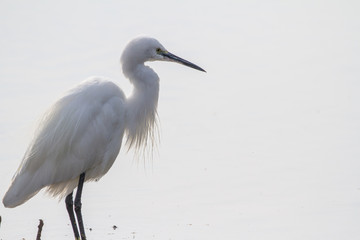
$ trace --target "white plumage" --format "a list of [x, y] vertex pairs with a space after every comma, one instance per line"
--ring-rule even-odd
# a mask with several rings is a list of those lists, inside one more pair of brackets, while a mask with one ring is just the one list
[[17, 172], [10, 187], [3, 200], [5, 207], [15, 207], [23, 203], [34, 195], [41, 189], [47, 186], [49, 192], [54, 196], [65, 197], [77, 186], [79, 174], [86, 171], [86, 180], [94, 180], [99, 178], [107, 172], [113, 163], [120, 149], [125, 125], [126, 102], [123, 92], [112, 82], [99, 78], [92, 78], [85, 81], [72, 90], [53, 105], [45, 115], [41, 122]]
[[[66, 196], [66, 203], [76, 239], [86, 239], [81, 214], [81, 194], [83, 182], [101, 178], [110, 168], [118, 155], [125, 132], [127, 148], [133, 148], [137, 151], [141, 151], [149, 145], [153, 147], [157, 132], [157, 108], [159, 92], [159, 77], [150, 67], [143, 65], [147, 61], [153, 61], [157, 60], [177, 62], [201, 71], [205, 71], [197, 66], [168, 52], [157, 40], [150, 38], [136, 38], [128, 44], [123, 53], [121, 59], [123, 73], [131, 82], [134, 86], [133, 94], [127, 99], [121, 89], [114, 83], [104, 78], [94, 77], [84, 81], [60, 98], [45, 114], [29, 146], [6, 194], [3, 199], [4, 207], [15, 207], [25, 202], [45, 187], [50, 194], [61, 198]], [[80, 236], [74, 219], [72, 193], [77, 186], [78, 188], [74, 205], [80, 231]]]

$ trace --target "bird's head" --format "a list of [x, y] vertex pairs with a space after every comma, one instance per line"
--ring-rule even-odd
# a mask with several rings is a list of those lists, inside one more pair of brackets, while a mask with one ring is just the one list
[[126, 63], [132, 65], [142, 64], [147, 61], [163, 61], [176, 62], [195, 69], [205, 72], [205, 70], [196, 65], [173, 54], [166, 50], [161, 43], [157, 40], [153, 38], [145, 37], [139, 37], [129, 42], [122, 54], [121, 59], [122, 64]]

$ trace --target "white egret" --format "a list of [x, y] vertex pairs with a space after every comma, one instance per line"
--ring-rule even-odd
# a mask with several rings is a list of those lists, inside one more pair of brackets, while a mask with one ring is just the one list
[[[71, 90], [56, 102], [45, 114], [26, 152], [20, 165], [13, 178], [10, 186], [3, 199], [3, 203], [5, 207], [13, 208], [24, 203], [44, 188], [54, 197], [65, 198], [66, 207], [70, 218], [74, 233], [75, 239], [86, 239], [81, 212], [81, 195], [84, 182], [99, 179], [109, 170], [118, 155], [124, 135], [128, 147], [138, 150], [143, 148], [153, 139], [157, 118], [157, 109], [159, 89], [159, 76], [148, 66], [143, 64], [148, 61], [173, 61], [201, 71], [206, 71], [196, 65], [176, 56], [165, 49], [156, 39], [141, 37], [130, 41], [123, 52], [121, 57], [122, 71], [134, 86], [132, 94], [128, 99], [117, 85], [106, 79], [96, 77], [86, 80]], [[77, 187], [76, 195], [73, 203], [73, 190]]]

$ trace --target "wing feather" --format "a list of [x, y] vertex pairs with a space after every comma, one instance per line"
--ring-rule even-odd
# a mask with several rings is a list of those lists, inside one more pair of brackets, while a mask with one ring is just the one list
[[3, 200], [5, 206], [14, 207], [26, 201], [44, 187], [48, 186], [48, 193], [62, 197], [71, 192], [76, 186], [78, 177], [82, 172], [86, 172], [87, 180], [92, 180], [100, 177], [107, 172], [113, 163], [120, 149], [125, 123], [125, 97], [120, 88], [112, 82], [98, 78], [92, 78], [83, 82], [60, 99], [46, 112], [35, 134], [13, 179], [10, 187]]

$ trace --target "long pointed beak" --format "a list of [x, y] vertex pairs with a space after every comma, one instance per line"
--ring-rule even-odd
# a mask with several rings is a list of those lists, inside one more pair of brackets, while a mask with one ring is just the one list
[[173, 61], [184, 65], [195, 69], [201, 71], [206, 72], [205, 70], [198, 66], [190, 62], [175, 55], [171, 53], [166, 51], [165, 53], [165, 50], [162, 54], [164, 57], [171, 61]]

